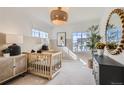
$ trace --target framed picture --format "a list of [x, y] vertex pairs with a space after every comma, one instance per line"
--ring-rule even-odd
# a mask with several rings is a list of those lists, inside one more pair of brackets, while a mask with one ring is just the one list
[[66, 32], [58, 32], [57, 35], [57, 46], [62, 47], [66, 46]]

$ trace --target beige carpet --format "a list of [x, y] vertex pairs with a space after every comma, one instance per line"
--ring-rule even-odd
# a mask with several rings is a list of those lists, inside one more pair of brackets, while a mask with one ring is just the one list
[[92, 74], [92, 70], [88, 68], [83, 63], [79, 61], [68, 60], [64, 60], [62, 66], [62, 68], [60, 72], [56, 77], [49, 81], [48, 80], [41, 77], [36, 76], [31, 74], [26, 74], [24, 77], [20, 76], [12, 80], [5, 84], [20, 85], [91, 85], [95, 84], [94, 78]]
[[84, 51], [80, 53], [76, 53], [76, 54], [78, 57], [79, 58], [85, 61], [86, 62], [88, 62], [88, 59], [92, 58], [91, 57], [91, 55], [89, 51], [84, 52], [86, 51]]

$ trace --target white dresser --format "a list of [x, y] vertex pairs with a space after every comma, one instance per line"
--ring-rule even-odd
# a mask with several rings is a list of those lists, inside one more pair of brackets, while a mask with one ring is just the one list
[[7, 57], [0, 57], [0, 84], [12, 78], [21, 74], [22, 74], [27, 71], [27, 56], [24, 54], [20, 54], [22, 55]]

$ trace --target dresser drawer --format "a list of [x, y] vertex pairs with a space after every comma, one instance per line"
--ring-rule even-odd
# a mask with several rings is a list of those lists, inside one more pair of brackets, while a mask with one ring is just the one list
[[99, 84], [99, 65], [94, 58], [93, 63], [93, 72], [96, 83], [97, 84]]

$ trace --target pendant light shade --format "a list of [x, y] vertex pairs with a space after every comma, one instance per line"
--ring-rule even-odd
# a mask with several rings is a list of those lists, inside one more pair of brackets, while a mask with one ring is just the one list
[[57, 7], [59, 8], [56, 10], [52, 10], [51, 13], [51, 17], [50, 15], [52, 23], [56, 25], [61, 25], [66, 23], [68, 19], [68, 15], [67, 12], [63, 11], [61, 7]]

